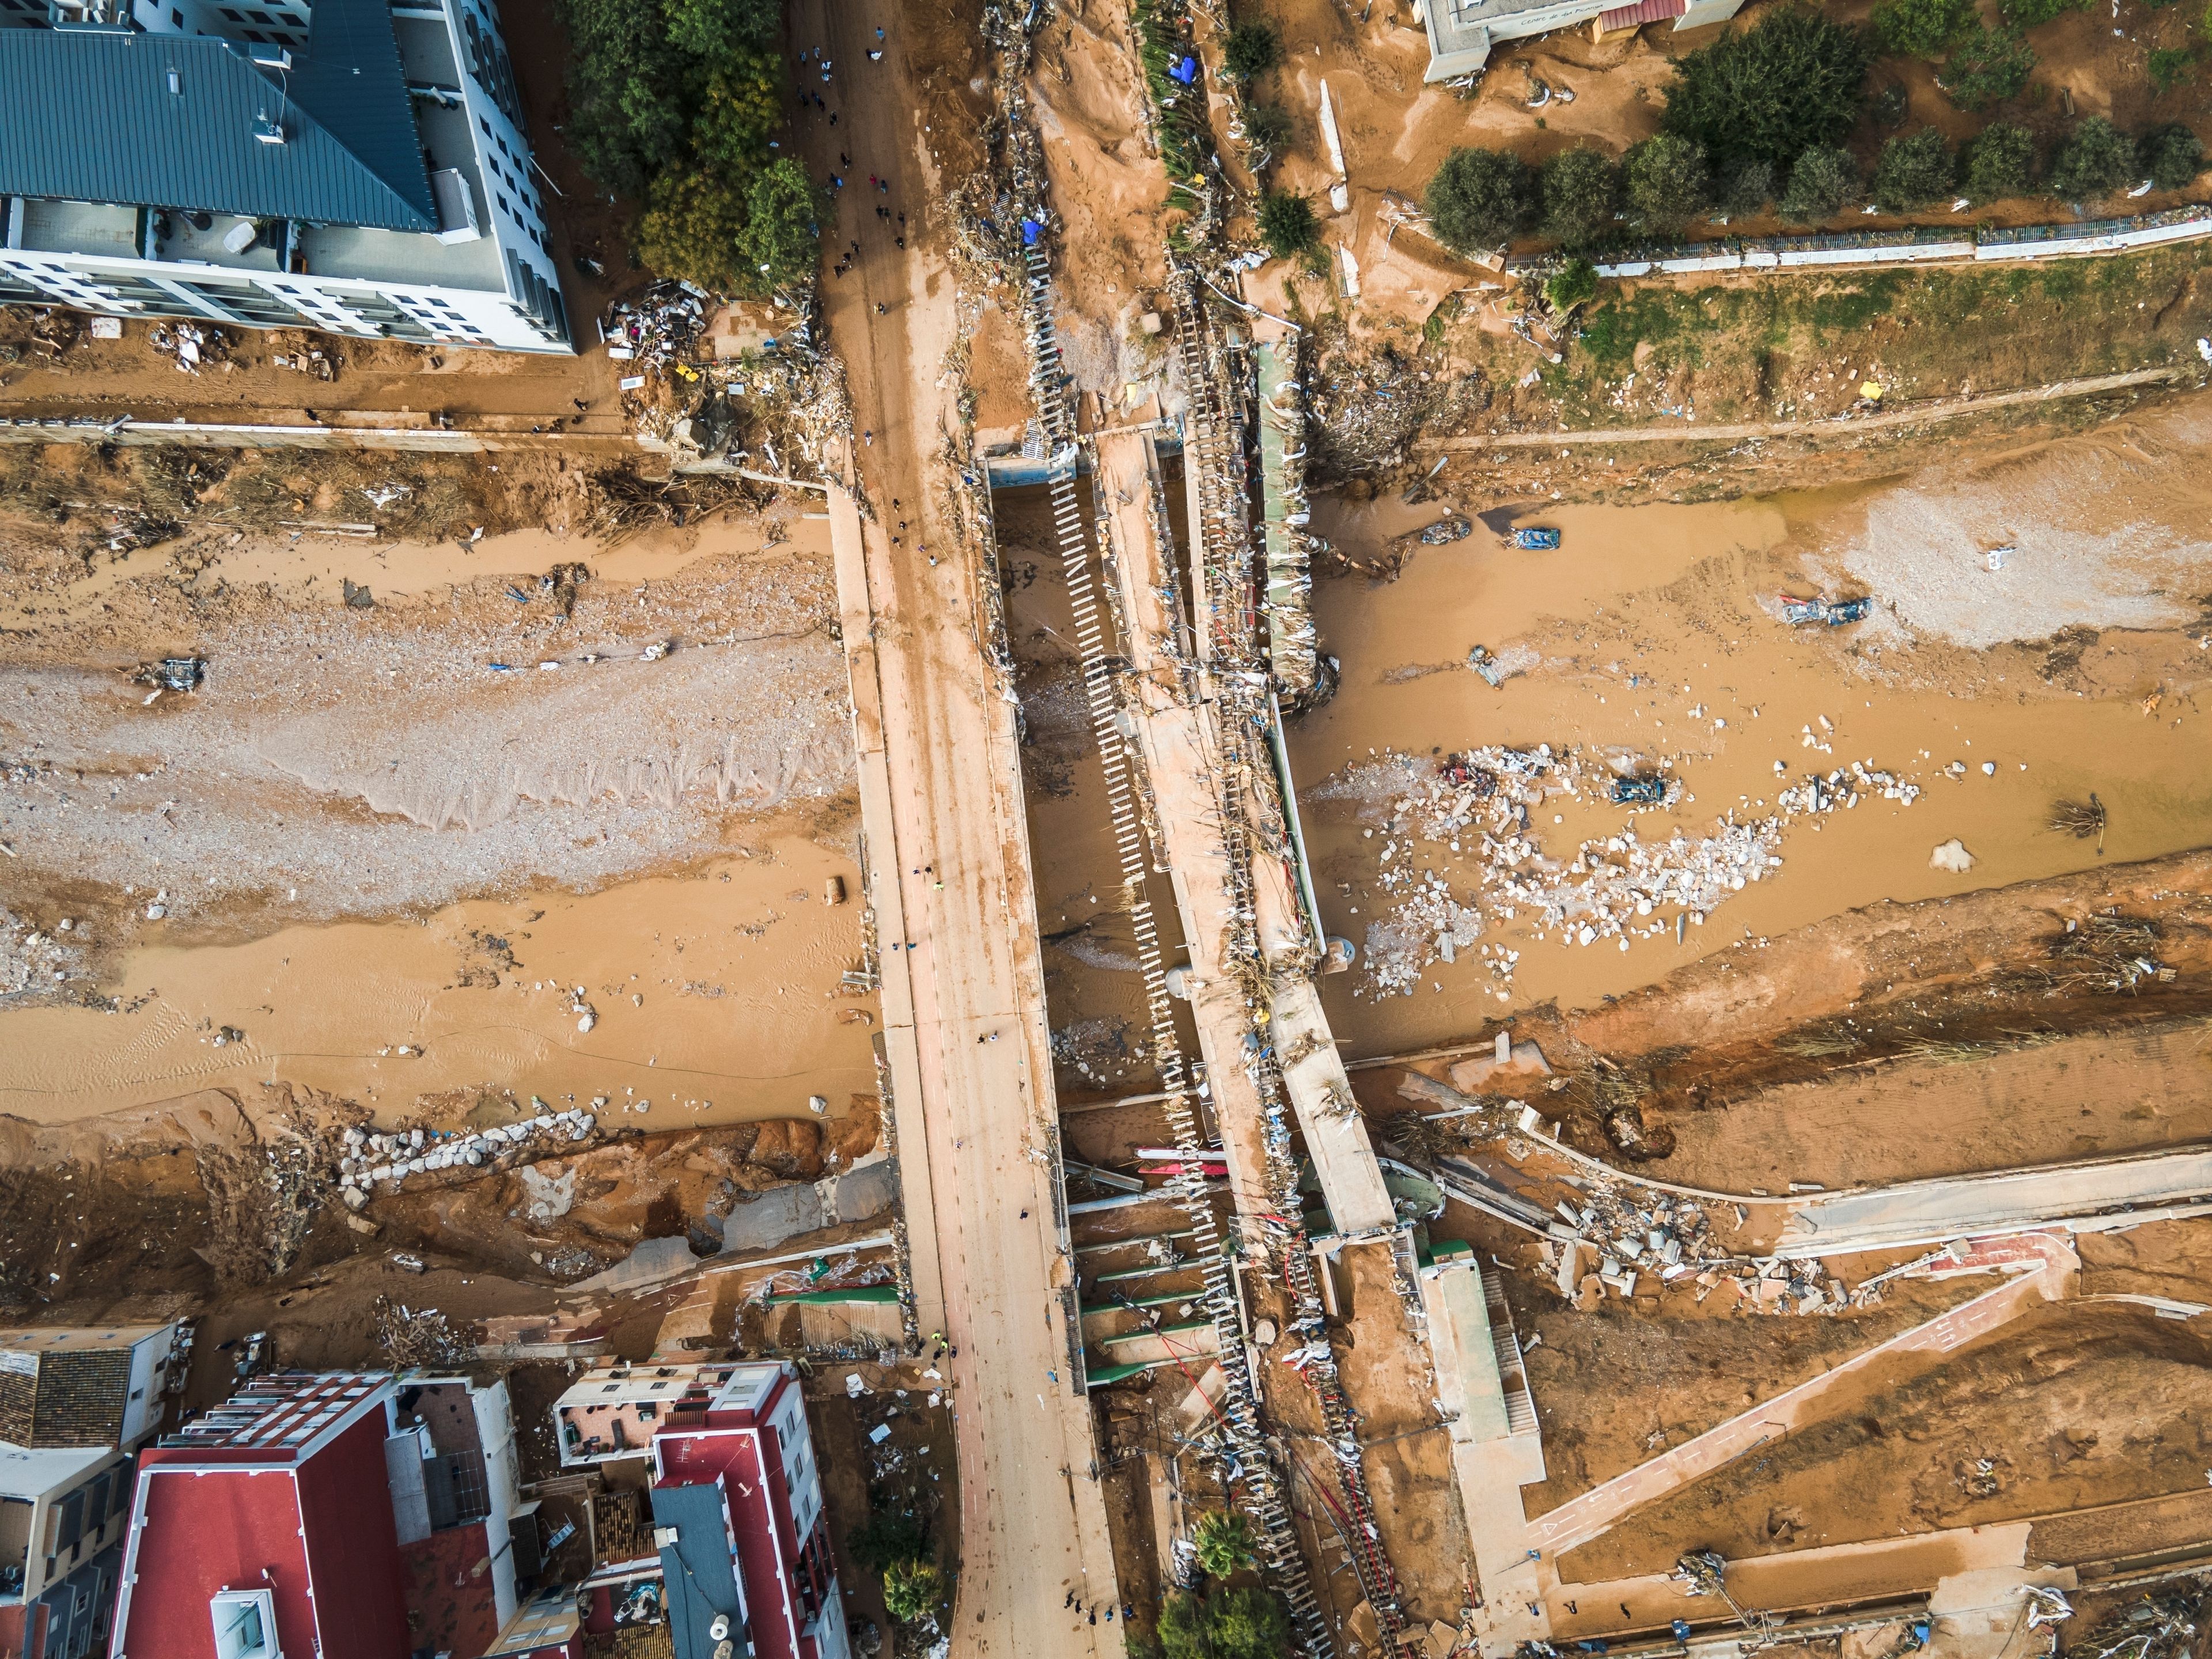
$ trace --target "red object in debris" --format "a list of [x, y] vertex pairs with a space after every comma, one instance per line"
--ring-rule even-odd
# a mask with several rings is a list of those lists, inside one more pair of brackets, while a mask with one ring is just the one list
[[1638, 3], [1610, 9], [1600, 14], [1599, 25], [1601, 33], [1637, 27], [1645, 23], [1681, 17], [1687, 11], [1687, 0], [1638, 0]]

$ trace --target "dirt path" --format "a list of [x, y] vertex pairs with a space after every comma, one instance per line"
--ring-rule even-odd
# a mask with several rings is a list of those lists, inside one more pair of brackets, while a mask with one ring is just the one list
[[1445, 453], [1510, 447], [1543, 447], [1570, 439], [1578, 442], [1647, 442], [1725, 441], [1828, 434], [1854, 436], [1870, 431], [1945, 421], [2000, 409], [2095, 395], [2136, 386], [2176, 382], [2193, 378], [2186, 368], [2161, 368], [2057, 382], [2048, 386], [1986, 396], [1929, 404], [1863, 416], [1693, 427], [1677, 425], [1513, 433], [1450, 438], [1436, 442], [1431, 447]]
[[[1071, 1391], [1044, 1150], [1052, 1108], [1050, 1063], [1012, 708], [994, 686], [974, 634], [973, 550], [956, 545], [935, 457], [956, 418], [956, 380], [939, 368], [960, 327], [943, 250], [920, 234], [921, 206], [939, 188], [933, 150], [958, 155], [967, 134], [932, 132], [921, 49], [929, 24], [879, 0], [854, 8], [805, 5], [791, 17], [793, 54], [820, 47], [832, 63], [834, 106], [799, 123], [813, 172], [845, 175], [840, 239], [862, 244], [854, 270], [828, 284], [830, 331], [846, 362], [860, 441], [854, 458], [866, 521], [832, 498], [871, 853], [869, 880], [884, 945], [885, 1018], [920, 1302], [937, 1306], [953, 1346], [962, 1485], [959, 1591], [951, 1630], [958, 1654], [1117, 1653], [1116, 1624], [1070, 1627], [1066, 1600], [1117, 1601], [1086, 1402]], [[877, 212], [908, 213], [907, 249], [896, 246], [897, 223]], [[883, 62], [870, 63], [878, 26], [887, 31]], [[921, 1279], [933, 1255], [938, 1286]]]

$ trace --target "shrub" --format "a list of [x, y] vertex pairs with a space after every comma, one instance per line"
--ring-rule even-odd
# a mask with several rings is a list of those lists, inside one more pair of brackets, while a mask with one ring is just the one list
[[1769, 12], [1751, 30], [1728, 30], [1717, 42], [1679, 58], [1667, 97], [1665, 130], [1702, 143], [1708, 155], [1729, 161], [1754, 158], [1786, 168], [1809, 146], [1840, 144], [1857, 120], [1869, 54], [1861, 33], [1800, 4]]
[[1870, 112], [1876, 123], [1882, 126], [1894, 128], [1901, 125], [1910, 112], [1909, 94], [1903, 82], [1893, 80], [1886, 83], [1875, 95], [1870, 104]]
[[2081, 121], [2053, 163], [2049, 181], [2051, 192], [2066, 202], [2086, 202], [2108, 194], [2136, 178], [2136, 147], [2105, 118], [2092, 116]]
[[1870, 21], [1878, 40], [1891, 52], [1933, 58], [1979, 21], [1975, 0], [1881, 0], [1873, 11]]
[[1464, 253], [1492, 250], [1506, 242], [1526, 222], [1531, 210], [1533, 192], [1528, 170], [1518, 157], [1506, 152], [1470, 148], [1455, 149], [1432, 177], [1425, 193], [1425, 205], [1438, 238], [1447, 246]]
[[2177, 123], [2157, 128], [2144, 136], [2138, 147], [2141, 164], [2158, 190], [2174, 190], [2187, 187], [2204, 167], [2204, 146], [2191, 129]]
[[921, 1557], [926, 1545], [926, 1530], [917, 1516], [899, 1513], [879, 1496], [872, 1504], [869, 1520], [847, 1534], [847, 1548], [854, 1561], [866, 1571], [883, 1575], [895, 1564]]
[[2156, 91], [2163, 94], [2191, 75], [2196, 54], [2190, 48], [2155, 48], [2148, 54], [2148, 76]]
[[1747, 160], [1724, 170], [1716, 191], [1716, 206], [1730, 216], [1748, 216], [1759, 213], [1774, 197], [1774, 168], [1764, 160]]
[[1951, 191], [1955, 174], [1954, 158], [1940, 131], [1930, 127], [1908, 137], [1893, 137], [1886, 142], [1878, 158], [1872, 181], [1873, 201], [1887, 213], [1905, 213], [1923, 207]]
[[1558, 153], [1544, 164], [1540, 179], [1545, 233], [1567, 248], [1582, 248], [1600, 241], [1611, 229], [1620, 185], [1618, 168], [1611, 160], [1595, 150], [1579, 148]]
[[1277, 258], [1291, 258], [1312, 248], [1319, 242], [1318, 223], [1310, 201], [1302, 194], [1278, 190], [1268, 194], [1261, 203], [1257, 216], [1261, 238]]
[[2033, 139], [2026, 129], [2002, 122], [1991, 124], [1972, 140], [1966, 150], [1963, 192], [1976, 205], [2027, 194], [2030, 185], [2034, 152]]
[[1598, 277], [1595, 266], [1587, 259], [1575, 258], [1570, 260], [1548, 279], [1545, 287], [1546, 298], [1555, 310], [1562, 313], [1593, 299], [1597, 293]]
[[1229, 79], [1249, 83], [1276, 67], [1281, 58], [1280, 39], [1273, 23], [1257, 20], [1236, 25], [1230, 32], [1224, 45], [1224, 66]]
[[1633, 146], [1626, 155], [1623, 169], [1624, 193], [1639, 228], [1662, 234], [1674, 234], [1711, 204], [1711, 176], [1702, 146], [1680, 136], [1663, 133]]
[[1279, 1597], [1261, 1589], [1215, 1588], [1201, 1597], [1193, 1592], [1176, 1591], [1164, 1602], [1157, 1625], [1158, 1649], [1166, 1659], [1277, 1659], [1293, 1650], [1288, 1612]]
[[1796, 161], [1778, 206], [1783, 216], [1802, 222], [1815, 222], [1832, 218], [1855, 199], [1857, 192], [1857, 174], [1850, 153], [1838, 146], [1814, 146], [1802, 152]]
[[1256, 1561], [1255, 1543], [1249, 1521], [1241, 1516], [1218, 1512], [1206, 1515], [1196, 1527], [1194, 1542], [1200, 1567], [1213, 1578], [1226, 1580]]
[[913, 1624], [933, 1620], [945, 1595], [944, 1577], [939, 1568], [928, 1560], [916, 1557], [891, 1564], [884, 1574], [885, 1610], [901, 1623]]
[[2016, 27], [1994, 30], [1984, 27], [1962, 40], [1943, 67], [1938, 83], [1959, 108], [1975, 112], [2018, 94], [2025, 87], [2038, 58]]
[[1291, 118], [1282, 106], [1272, 103], [1248, 105], [1242, 112], [1247, 142], [1255, 148], [1269, 151], [1278, 151], [1288, 144], [1293, 133]]
[[746, 194], [746, 223], [736, 240], [744, 267], [742, 286], [756, 293], [768, 293], [811, 276], [817, 264], [820, 222], [830, 214], [828, 193], [814, 183], [797, 160], [785, 156], [754, 175]]
[[2087, 9], [2093, 0], [2000, 0], [2000, 11], [2005, 22], [2016, 28], [2025, 29], [2049, 22], [2068, 9]]

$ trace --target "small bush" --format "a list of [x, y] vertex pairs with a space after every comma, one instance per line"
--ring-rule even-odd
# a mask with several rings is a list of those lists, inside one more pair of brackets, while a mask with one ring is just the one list
[[1891, 81], [1884, 85], [1875, 95], [1870, 104], [1870, 112], [1879, 125], [1893, 129], [1903, 125], [1910, 112], [1908, 90], [1901, 82]]
[[1972, 140], [1966, 151], [1963, 192], [1974, 205], [2027, 195], [2030, 187], [2034, 154], [2033, 138], [2026, 129], [1998, 121], [1991, 124]]
[[1230, 32], [1224, 45], [1224, 65], [1229, 78], [1243, 83], [1255, 80], [1277, 66], [1281, 58], [1281, 40], [1273, 23], [1257, 20], [1236, 25]]
[[2157, 128], [2144, 136], [2138, 147], [2140, 164], [2159, 190], [2178, 190], [2189, 186], [2204, 167], [2204, 146], [2191, 128], [2177, 123]]
[[1663, 133], [1632, 147], [1625, 158], [1623, 169], [1624, 193], [1638, 228], [1655, 234], [1671, 234], [1680, 232], [1690, 219], [1710, 206], [1711, 177], [1703, 146], [1677, 135]]
[[1277, 258], [1291, 258], [1313, 248], [1319, 241], [1318, 222], [1309, 198], [1294, 191], [1272, 191], [1262, 202], [1258, 212], [1259, 234]]
[[2196, 54], [2190, 48], [2157, 48], [2149, 52], [2147, 69], [2149, 80], [2157, 92], [2166, 93], [2191, 75]]
[[1505, 152], [1471, 148], [1455, 149], [1432, 177], [1425, 193], [1425, 205], [1438, 238], [1448, 246], [1462, 252], [1490, 252], [1507, 241], [1526, 222], [1533, 206], [1533, 191], [1528, 169], [1516, 155]]
[[1808, 224], [1833, 217], [1856, 198], [1858, 183], [1856, 167], [1849, 152], [1838, 147], [1814, 146], [1802, 152], [1793, 167], [1778, 206], [1784, 217]]
[[1959, 108], [1975, 112], [2019, 94], [2024, 88], [2038, 58], [2017, 28], [1994, 30], [1982, 27], [1962, 40], [1943, 67], [1938, 83]]
[[1248, 143], [1255, 148], [1273, 152], [1280, 150], [1291, 142], [1292, 125], [1288, 112], [1279, 103], [1250, 104], [1243, 109], [1243, 125]]
[[942, 1572], [933, 1563], [917, 1557], [894, 1563], [884, 1572], [884, 1602], [887, 1612], [901, 1623], [914, 1624], [933, 1620], [944, 1600], [945, 1587]]
[[1194, 1592], [1176, 1591], [1162, 1605], [1157, 1625], [1158, 1649], [1166, 1659], [1277, 1659], [1292, 1650], [1291, 1628], [1285, 1604], [1270, 1592], [1254, 1589], [1228, 1589], [1216, 1586], [1202, 1597]]
[[1771, 164], [1759, 159], [1741, 161], [1724, 171], [1716, 191], [1716, 206], [1730, 217], [1754, 216], [1762, 210], [1774, 197], [1774, 171]]
[[1940, 131], [1930, 127], [1908, 137], [1893, 137], [1886, 142], [1877, 161], [1872, 183], [1873, 200], [1887, 213], [1906, 213], [1925, 206], [1950, 191], [1956, 173], [1954, 158]]
[[896, 1563], [921, 1557], [926, 1546], [926, 1530], [918, 1517], [900, 1513], [879, 1498], [872, 1506], [869, 1520], [846, 1534], [847, 1550], [855, 1563], [866, 1571], [881, 1576]]
[[1595, 267], [1588, 259], [1576, 258], [1570, 260], [1547, 280], [1544, 292], [1547, 299], [1554, 310], [1563, 313], [1595, 298], [1599, 279]]
[[2136, 178], [2136, 147], [2105, 118], [2092, 116], [2083, 120], [2057, 155], [2050, 174], [2050, 189], [2055, 196], [2069, 202], [2088, 202], [2112, 192]]
[[2051, 21], [2068, 9], [2087, 9], [2093, 0], [2000, 0], [2000, 10], [2005, 22], [2014, 27], [2022, 29], [2037, 27]]
[[1603, 239], [1611, 230], [1620, 186], [1619, 172], [1613, 161], [1596, 151], [1580, 148], [1558, 153], [1542, 166], [1540, 182], [1544, 233], [1567, 248], [1588, 247]]
[[1244, 1516], [1218, 1512], [1204, 1516], [1195, 1529], [1194, 1541], [1200, 1565], [1212, 1578], [1226, 1580], [1256, 1562], [1256, 1543], [1249, 1522]]
[[1727, 162], [1755, 158], [1787, 168], [1807, 147], [1842, 143], [1859, 117], [1870, 51], [1862, 33], [1803, 5], [1793, 4], [1767, 12], [1750, 30], [1729, 29], [1715, 43], [1677, 59], [1663, 116], [1665, 131], [1701, 143], [1709, 156]]
[[1869, 19], [1876, 36], [1889, 52], [1932, 59], [1979, 21], [1975, 0], [1880, 0]]

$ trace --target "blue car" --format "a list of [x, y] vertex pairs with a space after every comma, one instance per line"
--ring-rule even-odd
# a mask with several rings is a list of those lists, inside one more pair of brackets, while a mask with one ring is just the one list
[[1512, 547], [1525, 550], [1554, 550], [1561, 546], [1561, 532], [1556, 529], [1539, 526], [1518, 527], [1510, 532], [1508, 539]]

